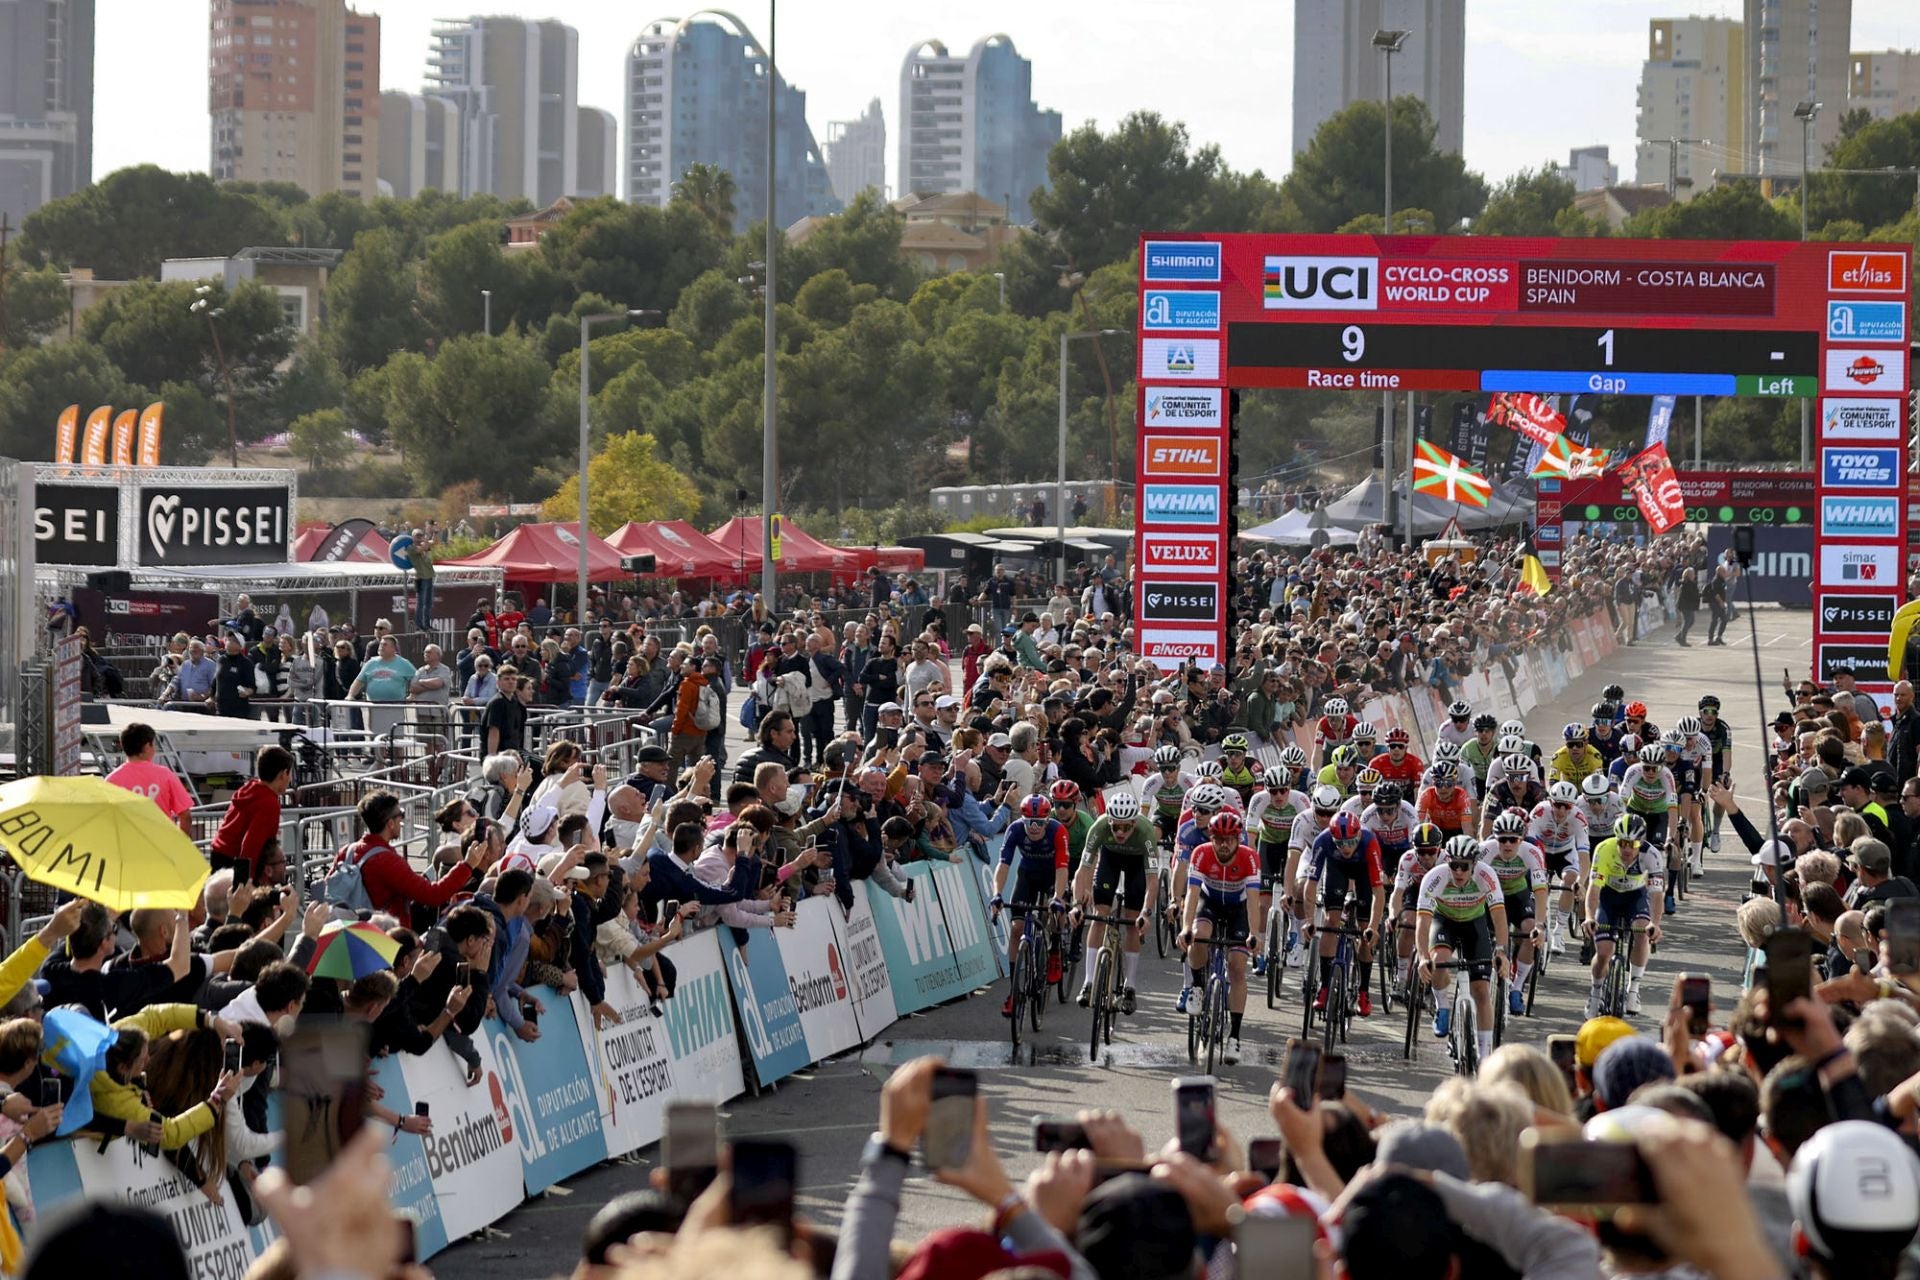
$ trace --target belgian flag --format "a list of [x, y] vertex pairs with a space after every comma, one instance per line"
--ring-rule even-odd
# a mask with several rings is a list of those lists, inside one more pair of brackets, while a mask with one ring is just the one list
[[1530, 535], [1523, 539], [1518, 554], [1520, 558], [1520, 581], [1522, 586], [1543, 598], [1552, 590], [1552, 583], [1537, 555], [1532, 539]]

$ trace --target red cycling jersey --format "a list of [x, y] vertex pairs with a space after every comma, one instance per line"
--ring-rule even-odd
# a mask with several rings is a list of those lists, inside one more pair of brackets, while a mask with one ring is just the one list
[[1410, 751], [1404, 752], [1399, 761], [1395, 762], [1390, 752], [1383, 751], [1369, 762], [1369, 766], [1380, 773], [1383, 779], [1402, 785], [1403, 789], [1415, 789], [1425, 773], [1425, 764]]
[[1228, 903], [1245, 902], [1249, 888], [1258, 887], [1260, 875], [1258, 856], [1249, 845], [1239, 844], [1230, 857], [1223, 861], [1211, 840], [1195, 848], [1190, 864], [1189, 884], [1200, 888], [1204, 896], [1215, 902]]

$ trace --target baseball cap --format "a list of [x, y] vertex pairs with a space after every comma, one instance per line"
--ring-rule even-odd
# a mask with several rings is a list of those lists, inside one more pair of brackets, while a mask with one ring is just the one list
[[934, 767], [944, 768], [946, 764], [944, 757], [937, 753], [929, 751], [921, 755], [916, 762], [917, 766], [921, 768]]
[[1791, 712], [1783, 710], [1777, 714], [1772, 723], [1773, 727], [1792, 727], [1796, 722]]
[[1671, 1058], [1662, 1046], [1649, 1039], [1635, 1035], [1617, 1040], [1601, 1052], [1591, 1071], [1595, 1095], [1600, 1103], [1609, 1107], [1621, 1107], [1638, 1088], [1651, 1082], [1673, 1080], [1677, 1074]]
[[1787, 1174], [1787, 1194], [1795, 1219], [1814, 1251], [1827, 1259], [1846, 1252], [1896, 1252], [1904, 1248], [1920, 1225], [1920, 1161], [1897, 1133], [1873, 1121], [1849, 1120], [1823, 1126], [1797, 1151]]
[[666, 749], [658, 745], [650, 744], [639, 749], [635, 756], [635, 761], [640, 764], [657, 763], [669, 763], [671, 758]]
[[1057, 1274], [1064, 1280], [1072, 1274], [1067, 1255], [1056, 1250], [1042, 1251], [1017, 1255], [1008, 1251], [994, 1235], [977, 1229], [948, 1228], [931, 1233], [916, 1247], [899, 1274], [899, 1280], [977, 1280], [995, 1272], [1017, 1267], [1034, 1267]]
[[1848, 863], [1861, 869], [1883, 875], [1890, 870], [1891, 863], [1890, 850], [1884, 842], [1870, 837], [1862, 837], [1854, 841], [1847, 859]]
[[951, 695], [941, 695], [935, 699], [935, 710], [944, 710], [960, 706], [958, 699]]
[[[537, 871], [540, 878], [549, 879], [565, 858], [566, 854], [557, 852], [544, 855], [537, 864]], [[591, 872], [583, 865], [576, 865], [568, 870], [565, 878], [570, 881], [581, 881], [590, 878]]]
[[1851, 766], [1840, 775], [1840, 785], [1845, 786], [1857, 786], [1870, 790], [1874, 788], [1874, 776], [1873, 771], [1863, 766]]
[[995, 733], [986, 741], [989, 747], [997, 749], [1010, 750], [1013, 744], [1010, 736], [1005, 733]]
[[1430, 1172], [1444, 1172], [1463, 1181], [1472, 1181], [1470, 1164], [1458, 1138], [1444, 1127], [1423, 1121], [1402, 1119], [1389, 1123], [1376, 1134], [1376, 1163]]
[[1817, 767], [1804, 772], [1798, 780], [1800, 786], [1803, 791], [1809, 793], [1824, 793], [1831, 790], [1832, 784], [1825, 772]]
[[902, 714], [904, 709], [898, 702], [890, 701], [880, 705], [877, 710], [876, 714], [886, 714], [891, 713]]
[[1075, 1247], [1098, 1275], [1150, 1278], [1191, 1276], [1198, 1238], [1185, 1199], [1168, 1184], [1141, 1173], [1127, 1173], [1111, 1179], [1094, 1189], [1083, 1203], [1074, 1236]]
[[1579, 1066], [1591, 1070], [1603, 1052], [1616, 1041], [1638, 1034], [1630, 1024], [1621, 1019], [1612, 1017], [1602, 1017], [1587, 1020], [1576, 1034], [1576, 1061]]

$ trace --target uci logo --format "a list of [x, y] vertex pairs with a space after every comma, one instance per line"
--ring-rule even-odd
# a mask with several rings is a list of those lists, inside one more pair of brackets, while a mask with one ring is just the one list
[[1266, 309], [1369, 311], [1378, 309], [1377, 285], [1378, 259], [1372, 258], [1317, 256], [1268, 256], [1263, 263], [1263, 304]]

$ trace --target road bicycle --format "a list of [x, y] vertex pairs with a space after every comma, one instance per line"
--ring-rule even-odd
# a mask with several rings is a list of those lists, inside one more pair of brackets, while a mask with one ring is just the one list
[[1165, 959], [1170, 952], [1178, 953], [1177, 939], [1179, 931], [1179, 900], [1185, 893], [1175, 896], [1167, 852], [1163, 851], [1154, 858], [1156, 889], [1155, 906], [1150, 924], [1155, 939], [1158, 958]]
[[[1344, 921], [1336, 930], [1320, 925], [1319, 932], [1332, 932], [1337, 935], [1336, 950], [1326, 977], [1328, 1000], [1322, 1021], [1322, 1039], [1328, 1050], [1347, 1041], [1351, 1023], [1357, 1011], [1358, 989], [1355, 970], [1357, 941], [1364, 937], [1365, 929]], [[1303, 1021], [1303, 1037], [1312, 1035], [1318, 991], [1316, 983], [1309, 981]], [[1351, 919], [1354, 899], [1348, 899], [1347, 918]]]
[[1046, 976], [1050, 928], [1042, 913], [1047, 909], [1044, 904], [1016, 903], [1006, 907], [1011, 912], [1019, 912], [1023, 927], [1021, 940], [1015, 951], [1009, 979], [1012, 1002], [1011, 1033], [1013, 1046], [1016, 1051], [1020, 1046], [1022, 1020], [1028, 1021], [1034, 1034], [1041, 1032], [1049, 985]]
[[[1450, 1022], [1447, 1040], [1449, 1055], [1457, 1074], [1470, 1078], [1477, 1075], [1479, 1063], [1477, 1034], [1477, 1006], [1471, 994], [1471, 970], [1487, 962], [1456, 960], [1430, 962], [1430, 969], [1454, 971], [1458, 976], [1450, 986]], [[1408, 1001], [1404, 1057], [1411, 1062], [1417, 1057], [1420, 1015], [1429, 995], [1438, 999], [1429, 981], [1420, 975], [1416, 960], [1412, 979], [1420, 997]], [[1505, 997], [1506, 981], [1502, 976], [1494, 983], [1495, 1041], [1497, 1046], [1503, 1025], [1500, 1009]], [[1463, 991], [1467, 993], [1464, 1002], [1461, 997]]]
[[1120, 976], [1123, 971], [1122, 931], [1136, 927], [1130, 919], [1116, 915], [1087, 915], [1082, 918], [1088, 923], [1099, 923], [1106, 926], [1101, 946], [1096, 957], [1090, 999], [1092, 1022], [1090, 1034], [1090, 1060], [1098, 1062], [1102, 1045], [1111, 1045], [1114, 1025], [1120, 1011]]
[[1210, 937], [1193, 940], [1194, 944], [1209, 948], [1208, 975], [1198, 1001], [1197, 1010], [1188, 1014], [1188, 1053], [1190, 1063], [1197, 1062], [1204, 1050], [1204, 1072], [1209, 1075], [1214, 1074], [1216, 1062], [1223, 1054], [1230, 1022], [1227, 1006], [1230, 989], [1226, 952], [1240, 943]]
[[1266, 981], [1266, 1003], [1270, 1010], [1278, 1006], [1288, 966], [1287, 962], [1293, 935], [1293, 918], [1284, 901], [1286, 895], [1276, 892], [1269, 896], [1267, 914], [1265, 952], [1267, 958]]
[[1596, 943], [1603, 938], [1611, 939], [1613, 948], [1603, 980], [1601, 1016], [1626, 1018], [1626, 997], [1630, 980], [1629, 952], [1632, 939], [1632, 926], [1623, 927], [1616, 922], [1597, 929], [1594, 939]]
[[[1534, 958], [1523, 991], [1523, 1004], [1524, 1016], [1533, 1017], [1535, 999], [1541, 978], [1546, 970], [1550, 948], [1547, 944], [1546, 928], [1538, 926], [1536, 921], [1537, 936], [1533, 945]], [[1508, 956], [1510, 966], [1517, 966], [1519, 950], [1527, 939], [1527, 935], [1516, 929], [1510, 929]], [[1498, 1017], [1500, 1024], [1504, 1028], [1505, 1007], [1504, 1003]], [[1508, 972], [1515, 972], [1517, 968], [1510, 968]]]

